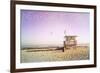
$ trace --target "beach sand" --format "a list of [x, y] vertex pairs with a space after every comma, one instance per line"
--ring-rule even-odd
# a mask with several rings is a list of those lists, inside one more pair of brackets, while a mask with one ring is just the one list
[[62, 50], [53, 50], [51, 49], [47, 50], [46, 48], [41, 50], [37, 49], [27, 49], [21, 50], [21, 63], [25, 63], [40, 62], [51, 62], [55, 61], [53, 62], [58, 61], [65, 61], [80, 60], [85, 60], [89, 59], [89, 48], [87, 47], [85, 47], [81, 46], [83, 47], [79, 47], [68, 49], [66, 49], [63, 53]]

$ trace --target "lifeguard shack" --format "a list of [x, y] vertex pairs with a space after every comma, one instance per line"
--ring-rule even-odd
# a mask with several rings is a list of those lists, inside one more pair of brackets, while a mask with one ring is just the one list
[[74, 48], [72, 49], [76, 48], [77, 44], [76, 36], [65, 36], [64, 46], [64, 50], [67, 49]]

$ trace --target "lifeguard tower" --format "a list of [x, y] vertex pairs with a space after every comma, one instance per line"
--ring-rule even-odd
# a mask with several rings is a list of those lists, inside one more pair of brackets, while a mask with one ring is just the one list
[[[71, 49], [71, 48], [75, 49], [77, 45], [77, 41], [76, 38], [77, 36], [76, 35], [72, 35], [66, 34], [66, 28], [64, 31], [64, 36], [65, 34], [64, 39], [65, 39], [63, 43], [64, 47], [63, 49], [63, 53], [66, 49]], [[67, 33], [68, 31], [69, 27], [68, 29], [67, 27]], [[71, 26], [70, 24], [69, 26]]]
[[72, 49], [76, 48], [77, 44], [76, 36], [65, 36], [64, 46], [64, 50], [72, 48], [74, 48]]

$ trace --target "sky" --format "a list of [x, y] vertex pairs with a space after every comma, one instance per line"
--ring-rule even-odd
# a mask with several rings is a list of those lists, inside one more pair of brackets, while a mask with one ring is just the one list
[[20, 11], [21, 15], [20, 19], [21, 19], [20, 25], [21, 39], [21, 46], [24, 47], [31, 47], [40, 46], [44, 46], [49, 45], [47, 46], [56, 45], [62, 45], [63, 43], [65, 34], [68, 35], [73, 35], [77, 36], [76, 38], [79, 44], [80, 43], [89, 43], [89, 39], [90, 35], [89, 37], [90, 33], [89, 35], [90, 30], [89, 26], [90, 22], [89, 20], [90, 20], [89, 16], [90, 14], [86, 12], [80, 12], [82, 13], [76, 12], [65, 12], [47, 11], [31, 10], [22, 10]]

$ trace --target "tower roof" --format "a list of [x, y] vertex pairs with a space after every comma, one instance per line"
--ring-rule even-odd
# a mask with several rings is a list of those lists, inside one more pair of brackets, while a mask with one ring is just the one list
[[74, 35], [69, 35], [67, 36], [63, 36], [66, 37], [78, 37]]

